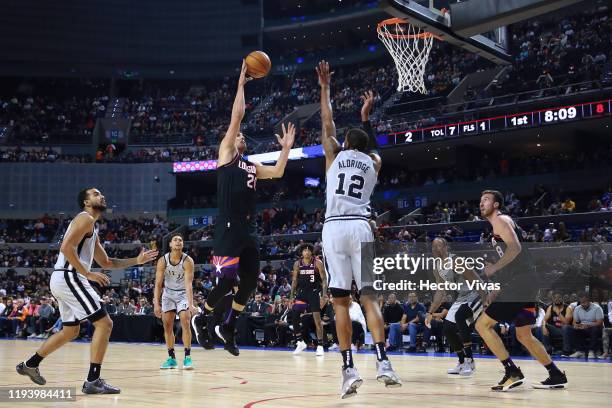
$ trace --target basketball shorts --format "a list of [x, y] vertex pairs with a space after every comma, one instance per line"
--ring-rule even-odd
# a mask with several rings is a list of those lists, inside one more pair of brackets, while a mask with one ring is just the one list
[[452, 323], [456, 323], [456, 315], [459, 309], [464, 305], [469, 308], [472, 312], [472, 316], [466, 320], [467, 327], [475, 322], [483, 311], [483, 305], [480, 296], [477, 294], [475, 294], [465, 301], [457, 301], [453, 303], [446, 316], [444, 319]]
[[[328, 287], [332, 289], [351, 290], [353, 278], [359, 290], [363, 287], [371, 287], [374, 281], [373, 270], [373, 264], [374, 252], [373, 247], [374, 237], [368, 222], [360, 219], [355, 220], [343, 220], [327, 221], [324, 225], [322, 233], [322, 241], [323, 253], [328, 279]], [[366, 272], [366, 276], [362, 276], [362, 271]], [[371, 243], [366, 245], [363, 243]]]
[[164, 287], [162, 294], [162, 301], [161, 299], [162, 311], [163, 313], [171, 311], [175, 311], [177, 314], [184, 310], [188, 310], [189, 303], [187, 297], [186, 290], [172, 290]]
[[61, 319], [64, 326], [74, 326], [79, 325], [82, 320], [88, 320], [93, 323], [107, 315], [105, 308], [101, 305], [100, 298], [98, 294], [83, 275], [75, 271], [63, 270], [55, 270], [52, 274], [50, 280], [50, 288], [51, 292], [57, 301]]
[[497, 301], [490, 304], [484, 312], [492, 319], [500, 323], [514, 323], [516, 327], [521, 327], [535, 324], [536, 320], [536, 308], [534, 302], [499, 302]]
[[241, 280], [250, 275], [259, 276], [259, 241], [254, 225], [245, 220], [238, 220], [220, 216], [215, 222], [213, 250], [214, 248], [214, 258], [213, 262], [216, 268], [216, 276], [219, 278], [226, 278], [235, 279], [239, 276]]
[[312, 312], [321, 312], [320, 303], [320, 292], [317, 290], [309, 290], [307, 291], [301, 291], [297, 293], [296, 300], [297, 300], [307, 303], [308, 309]]

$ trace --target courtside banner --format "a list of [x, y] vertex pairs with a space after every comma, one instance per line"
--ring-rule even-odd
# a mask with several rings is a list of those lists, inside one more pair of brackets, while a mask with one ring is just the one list
[[453, 296], [462, 291], [469, 290], [477, 291], [489, 302], [550, 302], [553, 292], [571, 295], [586, 291], [607, 290], [612, 280], [612, 268], [607, 258], [612, 250], [612, 243], [524, 243], [514, 251], [501, 243], [456, 243], [439, 240], [432, 243], [392, 242], [362, 243], [361, 264], [361, 287], [386, 297], [393, 292], [404, 301], [412, 291], [424, 299], [439, 289]]

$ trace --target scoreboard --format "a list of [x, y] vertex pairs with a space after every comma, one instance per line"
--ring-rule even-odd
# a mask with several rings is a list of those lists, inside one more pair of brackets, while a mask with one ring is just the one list
[[561, 123], [610, 115], [611, 111], [612, 99], [607, 100], [545, 109], [527, 112], [494, 117], [417, 129], [409, 129], [404, 131], [392, 133], [379, 137], [382, 141], [381, 145], [394, 145], [426, 141], [444, 138], [449, 138], [482, 134]]

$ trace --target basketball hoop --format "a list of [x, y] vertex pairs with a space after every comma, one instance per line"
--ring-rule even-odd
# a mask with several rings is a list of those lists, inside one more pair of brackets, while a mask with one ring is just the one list
[[392, 18], [380, 22], [377, 26], [378, 37], [382, 41], [394, 60], [398, 73], [398, 91], [404, 91], [419, 92], [425, 94], [427, 90], [424, 83], [425, 68], [432, 46], [434, 37], [440, 39], [435, 35], [407, 22], [409, 21], [399, 18]]

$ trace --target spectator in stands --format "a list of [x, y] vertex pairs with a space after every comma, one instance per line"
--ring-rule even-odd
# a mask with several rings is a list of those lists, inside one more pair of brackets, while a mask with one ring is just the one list
[[41, 303], [40, 307], [38, 311], [39, 317], [37, 321], [37, 331], [38, 335], [37, 338], [47, 338], [51, 335], [46, 331], [51, 327], [55, 313], [55, 308], [51, 304], [51, 300], [44, 295], [41, 299]]
[[547, 307], [542, 328], [542, 333], [545, 347], [550, 355], [552, 348], [552, 344], [554, 340], [562, 339], [562, 355], [571, 355], [572, 343], [571, 345], [573, 310], [568, 305], [564, 303], [561, 293], [558, 292], [553, 295], [553, 303]]
[[118, 306], [117, 310], [117, 314], [122, 315], [133, 315], [135, 312], [135, 307], [130, 299], [126, 294], [125, 296], [124, 294], [122, 303]]
[[268, 345], [271, 346], [279, 346], [284, 347], [288, 345], [288, 341], [290, 337], [290, 331], [288, 321], [288, 316], [290, 312], [290, 303], [288, 298], [282, 299], [277, 295], [274, 299], [274, 303], [272, 307], [272, 310], [269, 316], [269, 320], [265, 325], [264, 332], [264, 336]]
[[395, 293], [391, 293], [388, 297], [387, 302], [383, 305], [382, 312], [384, 322], [385, 326], [385, 334], [388, 335], [391, 324], [399, 323], [402, 319], [404, 312], [403, 305], [398, 301]]
[[138, 304], [136, 308], [135, 315], [151, 315], [153, 314], [153, 310], [152, 306], [148, 303], [148, 301], [146, 297], [141, 297]]
[[[261, 293], [257, 292], [254, 297], [254, 300], [248, 304], [245, 308], [243, 313], [247, 315], [248, 319], [247, 322], [247, 326], [248, 334], [252, 334], [254, 330], [258, 329], [262, 330], [265, 328], [265, 324], [270, 312], [271, 306], [267, 303], [263, 301]], [[249, 342], [253, 344], [253, 338], [251, 337]]]
[[37, 336], [37, 321], [39, 318], [39, 313], [40, 305], [36, 299], [32, 298], [27, 306], [28, 314], [26, 320], [26, 330], [29, 334], [28, 338], [33, 338]]
[[[603, 317], [603, 309], [597, 304], [591, 302], [589, 294], [585, 293], [580, 296], [580, 302], [573, 312], [573, 328], [574, 340], [577, 351], [571, 357], [579, 358], [584, 357], [588, 354], [588, 358], [597, 359], [597, 341], [602, 337]], [[587, 345], [587, 337], [589, 341]]]
[[[410, 336], [410, 343], [409, 352], [416, 352], [416, 338], [419, 331], [429, 332], [428, 328], [424, 325], [424, 315], [426, 312], [424, 305], [418, 302], [418, 298], [415, 292], [411, 292], [409, 295], [409, 301], [403, 306], [404, 312], [400, 323], [394, 323], [390, 325], [388, 344], [391, 350], [397, 350], [402, 344], [402, 335], [407, 329]], [[424, 333], [424, 337], [428, 337]]]
[[24, 337], [26, 326], [26, 319], [28, 315], [28, 310], [27, 306], [22, 298], [18, 298], [16, 304], [13, 309], [12, 313], [8, 317], [9, 322], [10, 320], [12, 330], [11, 335], [16, 335], [19, 337]]
[[576, 205], [574, 201], [569, 197], [567, 197], [564, 201], [561, 206], [561, 213], [568, 214], [572, 213], [575, 211]]
[[10, 333], [11, 324], [8, 318], [13, 311], [14, 306], [12, 297], [8, 297], [5, 303], [5, 307], [2, 313], [0, 313], [0, 335], [5, 333]]

